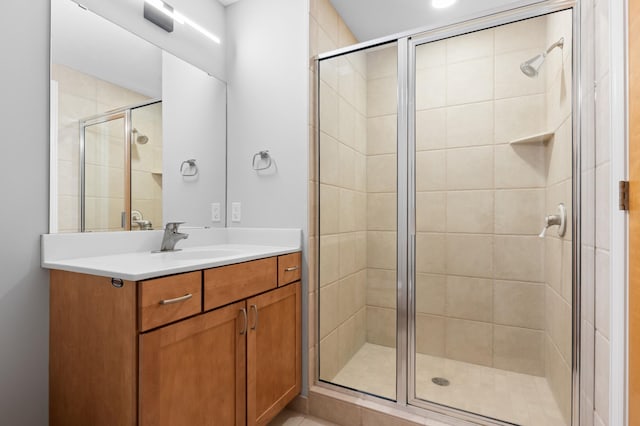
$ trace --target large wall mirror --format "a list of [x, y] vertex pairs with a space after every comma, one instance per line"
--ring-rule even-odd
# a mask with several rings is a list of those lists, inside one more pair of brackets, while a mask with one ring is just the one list
[[226, 84], [201, 70], [69, 0], [51, 0], [51, 169], [50, 232], [86, 232], [161, 229], [167, 221], [183, 221], [192, 226], [225, 226], [226, 161]]

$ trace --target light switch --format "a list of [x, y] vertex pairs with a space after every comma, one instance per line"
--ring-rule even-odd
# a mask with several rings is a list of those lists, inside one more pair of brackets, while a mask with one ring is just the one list
[[241, 220], [241, 203], [239, 202], [233, 202], [232, 205], [231, 218], [232, 222], [240, 222]]
[[220, 222], [221, 220], [221, 212], [220, 207], [221, 209], [220, 203], [211, 203], [211, 221], [214, 222]]

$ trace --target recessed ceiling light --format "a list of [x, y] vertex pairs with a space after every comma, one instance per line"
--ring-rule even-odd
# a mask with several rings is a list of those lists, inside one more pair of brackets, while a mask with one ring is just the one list
[[449, 7], [454, 4], [457, 0], [432, 0], [432, 7], [435, 8], [440, 9]]

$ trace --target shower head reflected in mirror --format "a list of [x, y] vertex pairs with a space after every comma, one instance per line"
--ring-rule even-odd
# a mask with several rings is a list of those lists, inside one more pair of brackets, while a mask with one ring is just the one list
[[149, 138], [145, 135], [140, 134], [138, 130], [135, 127], [132, 131], [134, 141], [139, 144], [146, 144], [149, 140]]
[[555, 48], [558, 47], [562, 49], [564, 45], [564, 39], [562, 36], [558, 41], [554, 43], [545, 51], [522, 63], [520, 66], [521, 71], [527, 76], [533, 78], [538, 76], [539, 71], [545, 60], [547, 55]]

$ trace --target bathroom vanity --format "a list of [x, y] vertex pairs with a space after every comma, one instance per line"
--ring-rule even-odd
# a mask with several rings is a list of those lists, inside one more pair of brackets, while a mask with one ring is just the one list
[[[299, 248], [225, 244], [202, 248], [188, 248], [180, 252], [155, 254], [143, 252], [61, 260], [44, 260], [42, 264], [50, 269], [50, 425], [266, 425], [301, 391], [301, 255]], [[134, 258], [138, 271], [132, 266], [127, 273], [124, 258]], [[150, 265], [144, 265], [144, 260], [157, 263], [155, 276]]]

